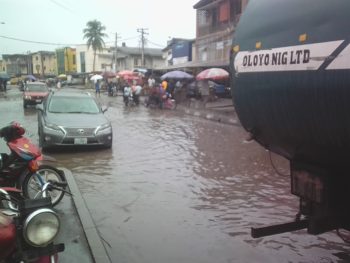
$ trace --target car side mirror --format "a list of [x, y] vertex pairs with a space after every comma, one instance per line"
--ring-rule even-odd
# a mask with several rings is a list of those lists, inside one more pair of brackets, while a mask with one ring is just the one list
[[36, 107], [37, 110], [42, 111], [43, 111], [43, 105], [41, 104], [37, 104]]
[[102, 113], [105, 113], [108, 109], [108, 107], [104, 106], [102, 106], [101, 109]]

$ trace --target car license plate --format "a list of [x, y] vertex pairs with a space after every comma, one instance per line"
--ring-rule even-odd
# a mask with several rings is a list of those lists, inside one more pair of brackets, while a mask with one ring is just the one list
[[74, 144], [87, 144], [87, 138], [75, 138], [74, 140]]
[[38, 99], [37, 98], [36, 103], [41, 103], [41, 101], [42, 100]]

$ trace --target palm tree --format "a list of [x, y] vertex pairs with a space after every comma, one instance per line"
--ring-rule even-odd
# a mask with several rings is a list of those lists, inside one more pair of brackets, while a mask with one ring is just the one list
[[91, 46], [94, 52], [93, 65], [93, 71], [95, 71], [95, 66], [96, 50], [101, 51], [102, 49], [105, 45], [103, 38], [108, 36], [102, 31], [106, 30], [105, 26], [102, 25], [100, 21], [94, 20], [87, 22], [86, 26], [87, 26], [83, 31], [84, 35], [84, 39], [87, 39], [88, 50]]

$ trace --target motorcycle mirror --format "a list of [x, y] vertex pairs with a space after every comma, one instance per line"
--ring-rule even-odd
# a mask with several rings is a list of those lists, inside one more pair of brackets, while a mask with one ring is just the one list
[[103, 113], [107, 111], [108, 109], [108, 107], [104, 106], [103, 107], [102, 105], [101, 110]]

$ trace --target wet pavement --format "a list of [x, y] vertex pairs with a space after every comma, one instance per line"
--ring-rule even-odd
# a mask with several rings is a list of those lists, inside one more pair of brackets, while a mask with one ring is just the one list
[[[297, 212], [298, 199], [290, 194], [289, 168], [286, 161], [275, 155], [271, 158], [277, 168], [284, 176], [278, 175], [271, 165], [268, 152], [255, 143], [244, 143], [246, 134], [241, 127], [224, 124], [192, 116], [181, 110], [172, 111], [149, 109], [142, 106], [124, 108], [121, 97], [107, 97], [102, 93], [100, 100], [102, 104], [110, 106], [105, 114], [112, 122], [114, 131], [113, 146], [112, 150], [103, 150], [93, 149], [76, 151], [72, 149], [47, 153], [58, 160], [59, 165], [71, 170], [107, 251], [112, 262], [158, 263], [187, 262], [196, 263], [209, 262], [349, 262], [349, 246], [342, 242], [334, 232], [316, 236], [305, 235], [305, 231], [301, 231], [256, 239], [250, 238], [250, 227], [265, 224], [279, 223], [292, 220]], [[8, 92], [7, 98], [0, 98], [1, 126], [12, 120], [18, 120], [26, 127], [33, 140], [37, 143], [37, 120], [35, 108], [23, 109], [21, 99], [14, 90]]]

